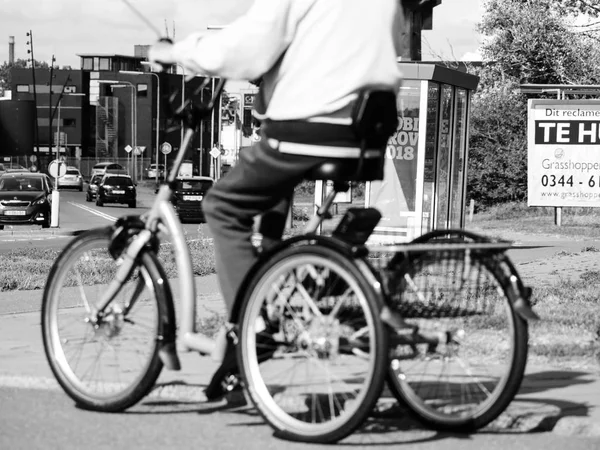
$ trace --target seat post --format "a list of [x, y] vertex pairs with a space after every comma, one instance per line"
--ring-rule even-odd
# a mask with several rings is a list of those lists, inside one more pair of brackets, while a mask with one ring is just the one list
[[[322, 224], [325, 219], [331, 218], [329, 211], [335, 199], [336, 195], [340, 192], [346, 192], [349, 188], [348, 183], [342, 182], [334, 182], [332, 191], [323, 199], [322, 203], [317, 210], [316, 214], [312, 216], [305, 228], [305, 232], [308, 234], [318, 232], [320, 235], [322, 231]], [[326, 186], [326, 182], [323, 179], [323, 190]]]

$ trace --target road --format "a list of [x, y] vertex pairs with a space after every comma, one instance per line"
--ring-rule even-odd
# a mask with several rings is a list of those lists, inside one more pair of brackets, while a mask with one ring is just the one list
[[[190, 449], [230, 449], [261, 450], [285, 448], [290, 449], [320, 449], [324, 446], [284, 442], [273, 437], [273, 433], [253, 409], [246, 407], [229, 409], [221, 403], [213, 404], [197, 401], [147, 400], [125, 413], [117, 414], [103, 414], [80, 410], [60, 391], [1, 388], [0, 393], [0, 449], [59, 449], [63, 450], [98, 449], [162, 449], [167, 448]], [[518, 434], [510, 433], [478, 433], [471, 435], [455, 435], [427, 430], [407, 417], [397, 417], [393, 419], [370, 419], [363, 428], [336, 446], [339, 449], [400, 446], [414, 450], [442, 449], [447, 450], [514, 449], [575, 450], [591, 450], [600, 448], [600, 444], [597, 439], [567, 437], [549, 433]]]
[[[1, 313], [0, 338], [3, 350], [0, 367], [0, 449], [117, 449], [136, 448], [153, 449], [176, 448], [239, 449], [315, 449], [323, 446], [283, 442], [273, 437], [272, 431], [250, 406], [230, 407], [223, 402], [214, 404], [203, 401], [202, 389], [216, 366], [210, 359], [191, 354], [182, 354], [183, 372], [164, 371], [158, 383], [177, 388], [164, 394], [159, 390], [125, 413], [117, 414], [103, 414], [79, 410], [54, 381], [43, 352], [39, 327], [39, 313], [33, 305], [29, 312], [19, 314]], [[428, 430], [397, 409], [394, 413], [372, 418], [357, 432], [339, 444], [336, 448], [354, 448], [404, 446], [411, 449], [529, 449], [600, 449], [600, 437], [565, 436], [552, 432], [527, 433], [482, 431], [471, 435], [456, 435]], [[125, 206], [111, 205], [101, 208], [85, 201], [84, 193], [61, 191], [61, 226], [65, 229], [86, 229], [110, 224], [121, 215], [141, 212], [150, 206], [151, 196], [138, 202], [139, 208], [130, 209]], [[574, 416], [587, 416], [584, 398], [575, 394], [567, 395], [571, 403], [563, 401], [562, 390], [586, 385], [586, 379], [565, 379], [563, 385], [544, 388], [543, 377], [555, 376], [528, 367], [528, 377], [516, 403], [527, 404], [533, 409], [546, 405], [558, 407]], [[70, 237], [30, 227], [31, 235], [3, 233], [0, 237], [0, 254], [18, 246], [63, 247]], [[540, 258], [543, 248], [557, 243], [541, 242], [539, 249], [511, 249], [512, 257], [519, 262]], [[186, 230], [207, 233], [205, 225], [185, 225]], [[18, 344], [18, 336], [32, 335], [31, 344], [24, 346]]]
[[[137, 208], [130, 208], [126, 205], [114, 204], [107, 204], [102, 207], [96, 206], [94, 202], [86, 202], [85, 195], [86, 186], [84, 192], [69, 190], [60, 190], [59, 213], [59, 227], [45, 230], [38, 225], [25, 225], [5, 226], [5, 230], [0, 233], [0, 254], [25, 246], [40, 248], [63, 248], [72, 237], [73, 232], [110, 225], [122, 216], [140, 214], [150, 208], [154, 199], [154, 190], [149, 188], [138, 188]], [[206, 224], [187, 223], [182, 226], [188, 236], [194, 236], [211, 237]]]

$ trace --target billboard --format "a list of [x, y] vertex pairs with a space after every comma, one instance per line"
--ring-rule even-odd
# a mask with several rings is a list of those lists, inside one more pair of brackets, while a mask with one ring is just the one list
[[368, 184], [365, 201], [366, 206], [373, 206], [381, 212], [382, 217], [372, 236], [372, 241], [400, 242], [412, 238], [415, 228], [417, 189], [418, 159], [420, 140], [421, 82], [412, 80], [405, 80], [397, 98], [398, 120], [398, 127], [387, 143], [384, 167], [384, 178], [380, 181], [374, 181]]
[[594, 207], [600, 206], [600, 100], [545, 100], [531, 99], [528, 103], [528, 206], [540, 206], [567, 207], [571, 206]]

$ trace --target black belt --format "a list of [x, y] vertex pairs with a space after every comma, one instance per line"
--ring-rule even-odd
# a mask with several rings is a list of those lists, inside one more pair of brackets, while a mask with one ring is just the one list
[[290, 120], [276, 121], [266, 120], [261, 123], [261, 130], [267, 137], [281, 141], [288, 142], [312, 145], [323, 145], [341, 147], [358, 147], [360, 143], [352, 127], [348, 125], [303, 121], [299, 120]]

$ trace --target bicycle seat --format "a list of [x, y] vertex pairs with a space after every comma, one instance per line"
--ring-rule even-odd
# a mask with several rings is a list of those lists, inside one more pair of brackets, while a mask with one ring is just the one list
[[397, 129], [398, 119], [396, 104], [396, 93], [388, 87], [374, 86], [367, 86], [360, 91], [353, 107], [351, 128], [356, 141], [360, 143], [360, 156], [356, 158], [342, 158], [330, 159], [318, 165], [307, 174], [306, 178], [314, 180], [349, 181], [365, 181], [382, 180], [384, 173], [384, 164], [387, 142], [390, 137]]
[[383, 167], [384, 163], [385, 149], [381, 150], [373, 150], [373, 157], [365, 157], [360, 166], [359, 165], [360, 160], [356, 158], [333, 159], [327, 160], [316, 166], [304, 176], [308, 180], [330, 180], [334, 182], [357, 181], [371, 181], [383, 179]]

